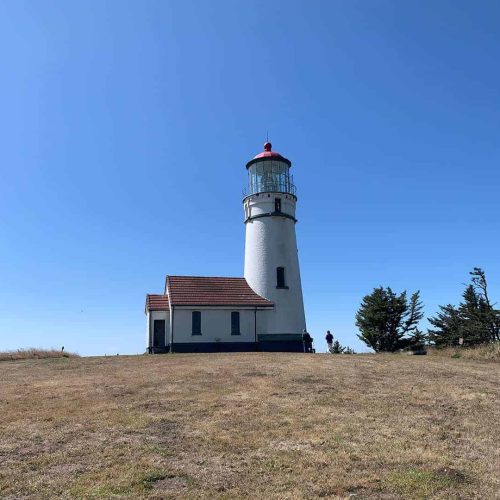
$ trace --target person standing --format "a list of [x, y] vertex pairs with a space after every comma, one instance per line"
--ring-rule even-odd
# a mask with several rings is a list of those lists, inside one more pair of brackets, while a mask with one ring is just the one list
[[302, 338], [304, 347], [304, 351], [305, 353], [309, 353], [313, 352], [312, 349], [312, 344], [313, 340], [310, 334], [304, 329], [303, 331]]
[[328, 352], [332, 352], [333, 346], [333, 340], [334, 338], [329, 329], [327, 332], [325, 338], [327, 345]]

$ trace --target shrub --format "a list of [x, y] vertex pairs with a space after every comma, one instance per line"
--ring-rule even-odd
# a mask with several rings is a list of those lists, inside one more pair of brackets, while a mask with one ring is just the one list
[[441, 356], [477, 360], [500, 362], [500, 342], [495, 342], [493, 343], [487, 343], [472, 347], [447, 347], [443, 348], [433, 347], [428, 347], [428, 353], [433, 356]]

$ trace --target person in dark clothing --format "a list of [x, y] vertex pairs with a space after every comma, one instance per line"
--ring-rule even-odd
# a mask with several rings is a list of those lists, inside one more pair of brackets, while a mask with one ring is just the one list
[[309, 353], [313, 352], [312, 346], [313, 340], [310, 334], [304, 329], [303, 331], [302, 338], [304, 347], [304, 351], [305, 353]]
[[333, 340], [334, 338], [330, 331], [328, 330], [326, 334], [325, 338], [327, 345], [328, 352], [331, 352], [333, 347]]

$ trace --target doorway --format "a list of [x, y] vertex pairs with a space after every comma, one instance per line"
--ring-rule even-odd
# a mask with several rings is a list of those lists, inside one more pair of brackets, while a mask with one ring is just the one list
[[154, 320], [153, 337], [153, 347], [165, 347], [165, 320]]

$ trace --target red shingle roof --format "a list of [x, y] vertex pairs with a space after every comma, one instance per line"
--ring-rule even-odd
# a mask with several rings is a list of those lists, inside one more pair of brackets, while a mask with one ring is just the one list
[[148, 294], [146, 297], [146, 309], [150, 311], [169, 311], [168, 296], [166, 295], [156, 295]]
[[262, 297], [252, 290], [244, 278], [224, 277], [205, 277], [183, 276], [167, 276], [167, 289], [172, 305], [196, 305], [217, 306], [221, 305], [242, 306], [273, 306], [274, 303]]

